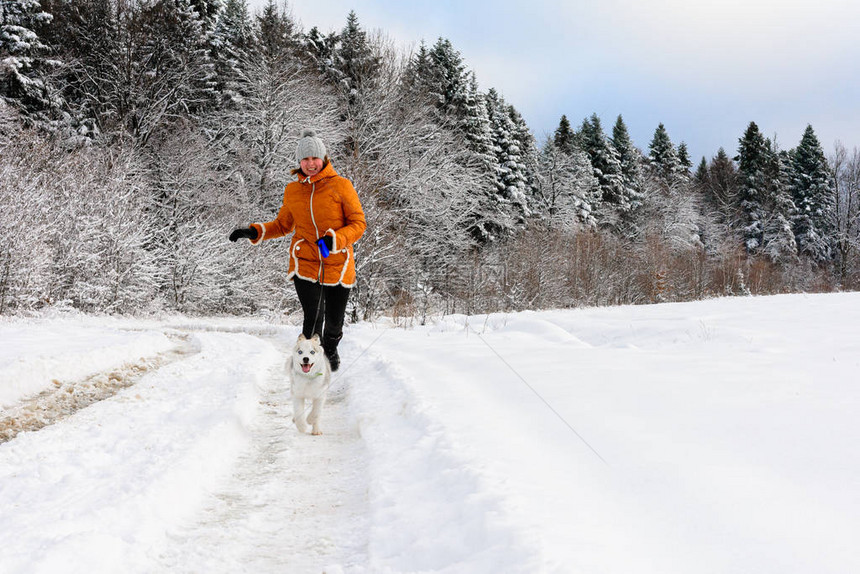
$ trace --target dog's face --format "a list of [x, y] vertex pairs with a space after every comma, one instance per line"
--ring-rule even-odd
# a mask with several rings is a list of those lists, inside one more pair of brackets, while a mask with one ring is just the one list
[[296, 344], [293, 350], [292, 360], [293, 368], [307, 374], [311, 373], [316, 365], [318, 371], [323, 365], [325, 360], [324, 353], [319, 336], [315, 335], [310, 339], [305, 338], [304, 335], [300, 335]]

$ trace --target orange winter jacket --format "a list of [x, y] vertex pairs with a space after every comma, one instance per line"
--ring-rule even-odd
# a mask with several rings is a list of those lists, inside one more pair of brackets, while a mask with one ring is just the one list
[[[294, 232], [290, 246], [288, 278], [298, 277], [328, 285], [354, 286], [356, 278], [353, 245], [362, 235], [366, 228], [365, 216], [356, 191], [349, 180], [338, 175], [329, 161], [318, 174], [308, 179], [300, 172], [299, 180], [288, 184], [285, 188], [282, 206], [275, 220], [269, 222], [251, 224], [258, 231], [258, 238], [251, 243], [257, 245], [262, 241], [281, 237]], [[322, 260], [316, 241], [326, 235], [332, 236], [332, 248], [329, 256]]]

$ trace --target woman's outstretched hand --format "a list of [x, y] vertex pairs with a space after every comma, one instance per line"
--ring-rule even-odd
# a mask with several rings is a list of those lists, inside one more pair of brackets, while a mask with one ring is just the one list
[[240, 238], [246, 238], [252, 240], [257, 239], [258, 233], [256, 229], [252, 227], [242, 228], [236, 229], [230, 234], [229, 239], [232, 242], [236, 242]]

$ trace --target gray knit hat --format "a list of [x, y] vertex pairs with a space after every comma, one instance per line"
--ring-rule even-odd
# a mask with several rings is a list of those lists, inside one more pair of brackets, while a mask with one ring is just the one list
[[307, 157], [311, 157], [326, 158], [326, 149], [321, 139], [317, 137], [315, 131], [310, 129], [306, 129], [301, 132], [301, 139], [299, 139], [296, 151], [296, 160], [298, 162]]

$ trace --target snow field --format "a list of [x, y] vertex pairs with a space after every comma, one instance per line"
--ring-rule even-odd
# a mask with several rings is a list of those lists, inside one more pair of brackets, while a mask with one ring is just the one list
[[[478, 484], [476, 490], [500, 502], [501, 520], [515, 528], [522, 540], [540, 540], [540, 567], [525, 570], [548, 572], [846, 572], [859, 564], [851, 542], [860, 530], [860, 501], [855, 486], [860, 470], [850, 453], [860, 434], [856, 413], [860, 411], [860, 301], [857, 294], [729, 299], [688, 304], [448, 318], [430, 327], [403, 330], [383, 339], [371, 350], [396, 365], [412, 405], [418, 405]], [[518, 377], [524, 378], [607, 462], [606, 466]]]
[[[123, 327], [107, 319], [85, 319], [76, 333], [103, 329], [107, 338], [91, 352], [149, 333], [156, 338], [181, 327], [199, 350], [145, 375], [136, 385], [40, 431], [23, 433], [0, 447], [0, 569], [4, 574], [62, 572], [377, 574], [402, 573], [712, 573], [837, 574], [860, 571], [860, 557], [853, 548], [860, 528], [860, 462], [854, 454], [860, 437], [860, 294], [725, 299], [684, 304], [443, 318], [430, 325], [406, 329], [366, 323], [349, 326], [342, 347], [343, 366], [334, 378], [321, 438], [298, 434], [293, 425], [284, 361], [298, 329], [233, 319], [131, 321]], [[64, 319], [0, 324], [18, 345], [4, 364], [43, 357], [49, 382], [66, 368], [57, 356], [88, 358]], [[38, 326], [45, 338], [17, 337]]]

